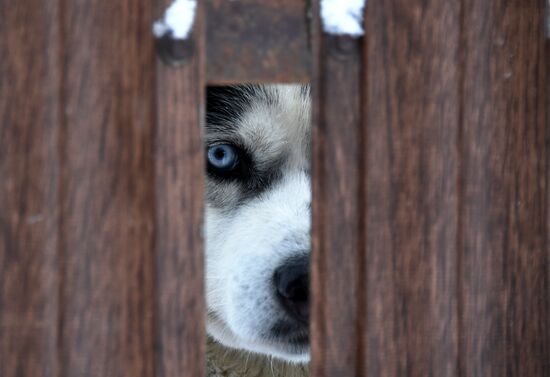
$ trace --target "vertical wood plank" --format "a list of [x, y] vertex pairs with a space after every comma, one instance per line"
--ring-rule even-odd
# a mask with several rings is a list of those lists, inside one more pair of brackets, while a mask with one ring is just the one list
[[463, 50], [464, 77], [462, 139], [463, 189], [462, 204], [463, 217], [460, 238], [462, 246], [461, 349], [461, 373], [468, 376], [546, 376], [550, 375], [550, 315], [549, 310], [550, 284], [548, 278], [549, 255], [548, 232], [548, 189], [549, 133], [545, 119], [548, 111], [546, 80], [548, 65], [545, 52], [545, 1], [495, 0], [482, 2], [465, 0], [463, 14], [464, 41]]
[[368, 62], [367, 79], [368, 94], [365, 100], [367, 153], [365, 182], [367, 193], [366, 228], [367, 265], [366, 292], [368, 348], [366, 354], [365, 376], [457, 376], [458, 345], [457, 322], [457, 286], [458, 178], [459, 66], [460, 9], [457, 1], [393, 0], [369, 3], [366, 34], [368, 47], [365, 58]]
[[[435, 376], [456, 374], [457, 360], [456, 279], [457, 189], [458, 72], [459, 8], [451, 3], [394, 1], [370, 4], [367, 35], [362, 56], [360, 44], [344, 37], [324, 37], [315, 56], [321, 59], [316, 77], [317, 123], [314, 151], [314, 247], [312, 281], [314, 292], [313, 319], [313, 375]], [[365, 61], [363, 82], [359, 62], [362, 57]], [[366, 92], [361, 93], [361, 85], [366, 86]]]
[[[201, 135], [201, 125], [204, 120], [204, 37], [203, 2], [198, 2], [191, 39], [178, 43], [191, 47], [182, 49], [189, 53], [181, 66], [174, 68], [163, 65], [159, 62], [157, 66], [157, 107], [155, 196], [156, 204], [156, 325], [157, 377], [191, 377], [204, 376], [206, 363], [204, 356], [206, 347], [203, 261], [203, 244], [202, 233], [204, 198], [204, 151]], [[168, 2], [161, 1], [161, 6], [167, 6]]]
[[[367, 323], [354, 302], [346, 305], [345, 320], [353, 321], [352, 313], [358, 313], [358, 329], [365, 328], [368, 338], [365, 351], [361, 351], [361, 336], [350, 338], [346, 331], [342, 337], [355, 343], [349, 348], [340, 348], [339, 330], [320, 347], [314, 337], [314, 370], [325, 371], [335, 366], [330, 348], [338, 349], [339, 359], [353, 360], [353, 347], [366, 354], [366, 364], [356, 361], [363, 374], [381, 376], [408, 375], [547, 375], [549, 366], [548, 305], [548, 153], [546, 121], [546, 66], [544, 47], [543, 3], [507, 2], [390, 2], [370, 3], [367, 27], [365, 118], [363, 141], [367, 148], [364, 170], [366, 196], [365, 228], [366, 246], [366, 281], [359, 284], [368, 292], [364, 298]], [[349, 166], [339, 166], [328, 173], [316, 167], [317, 225], [326, 232], [316, 235], [313, 284], [322, 296], [315, 301], [313, 328], [321, 339], [339, 321], [318, 306], [329, 293], [341, 295], [339, 285], [332, 280], [334, 261], [327, 257], [333, 247], [328, 220], [337, 230], [343, 215], [324, 216], [339, 195], [325, 195]], [[322, 137], [315, 155], [317, 167], [326, 165], [325, 159], [339, 160], [338, 146], [325, 149]], [[339, 265], [350, 277], [364, 272], [348, 268], [347, 255], [341, 253]], [[328, 132], [322, 115], [318, 115], [320, 136]], [[319, 113], [335, 111], [318, 99]], [[337, 105], [342, 120], [349, 116], [344, 104]], [[331, 135], [331, 143], [349, 131], [340, 128], [340, 135]], [[352, 191], [347, 200], [363, 205]], [[338, 299], [332, 298], [324, 303], [331, 308]], [[324, 357], [316, 356], [316, 347], [324, 350]], [[323, 182], [322, 174], [332, 178]], [[341, 237], [342, 245], [349, 236]]]
[[313, 120], [312, 187], [314, 200], [312, 204], [312, 271], [311, 278], [312, 296], [311, 327], [312, 377], [357, 376], [363, 359], [361, 353], [363, 325], [361, 281], [364, 258], [364, 250], [362, 229], [363, 191], [361, 179], [363, 172], [362, 161], [364, 154], [361, 109], [362, 87], [362, 39], [330, 36], [320, 33], [319, 3], [314, 1], [313, 48], [314, 69], [312, 86], [314, 105]]
[[14, 3], [8, 0], [2, 0], [0, 4], [0, 108], [0, 377], [53, 377], [58, 375], [57, 355], [58, 307], [58, 256], [57, 217], [58, 166], [57, 145], [59, 134], [59, 35], [58, 31], [59, 1], [52, 1], [47, 4], [39, 0]]
[[152, 4], [137, 0], [63, 1], [63, 87], [65, 104], [61, 156], [62, 189], [60, 195], [62, 202], [60, 243], [63, 251], [61, 308], [63, 329], [60, 350], [61, 375], [65, 377], [78, 376], [154, 376], [153, 325], [154, 242], [153, 233], [154, 209], [154, 185], [153, 134], [154, 120], [154, 53], [151, 32]]

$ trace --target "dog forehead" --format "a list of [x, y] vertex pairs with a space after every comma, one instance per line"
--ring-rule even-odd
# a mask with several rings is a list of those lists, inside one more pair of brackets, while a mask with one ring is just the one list
[[291, 165], [307, 165], [310, 145], [310, 121], [311, 117], [309, 91], [307, 87], [296, 85], [272, 85], [263, 87], [262, 93], [251, 99], [248, 108], [242, 114], [235, 130], [243, 142], [254, 155], [258, 162], [284, 156]]

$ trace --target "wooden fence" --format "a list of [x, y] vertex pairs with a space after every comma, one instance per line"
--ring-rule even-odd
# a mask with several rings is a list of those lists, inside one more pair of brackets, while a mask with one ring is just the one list
[[0, 0], [0, 377], [144, 376], [177, 377], [204, 375], [204, 311], [202, 266], [203, 152], [200, 136], [205, 85], [241, 82], [312, 82], [314, 99], [312, 311], [312, 376], [479, 376], [550, 377], [550, 227], [549, 194], [550, 134], [548, 118], [550, 50], [546, 36], [545, 0], [368, 0], [364, 38], [330, 36], [321, 32], [318, 1], [292, 0], [200, 1], [191, 40], [183, 52], [167, 42], [160, 51], [180, 64], [174, 68], [157, 59], [150, 25], [168, 4], [162, 0]]

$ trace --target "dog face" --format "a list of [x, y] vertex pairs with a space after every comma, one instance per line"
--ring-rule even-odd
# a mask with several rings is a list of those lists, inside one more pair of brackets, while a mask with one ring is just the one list
[[234, 87], [214, 87], [208, 89], [206, 130], [205, 134], [207, 163], [206, 246], [207, 329], [210, 335], [226, 346], [274, 356], [290, 361], [303, 362], [309, 359], [308, 322], [309, 313], [308, 282], [310, 239], [310, 99], [308, 87], [296, 85], [277, 85], [269, 86], [247, 85]]

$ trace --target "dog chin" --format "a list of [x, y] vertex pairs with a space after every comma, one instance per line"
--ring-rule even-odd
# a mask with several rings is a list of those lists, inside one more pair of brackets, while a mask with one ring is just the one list
[[287, 362], [299, 364], [309, 362], [310, 358], [308, 335], [302, 334], [294, 339], [283, 340], [265, 339], [253, 339], [255, 340], [244, 339], [233, 332], [225, 322], [210, 312], [207, 317], [207, 332], [212, 338], [224, 346], [235, 349], [278, 358]]

